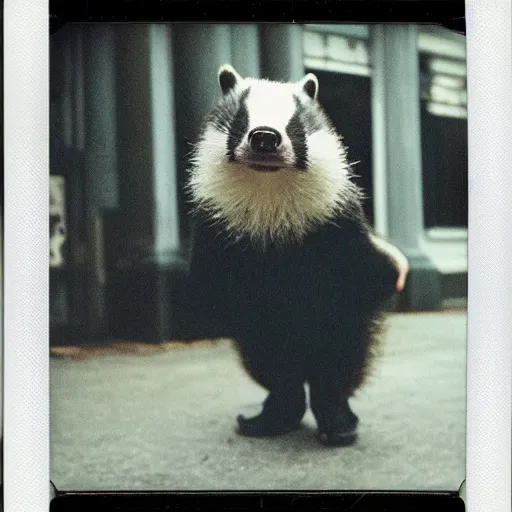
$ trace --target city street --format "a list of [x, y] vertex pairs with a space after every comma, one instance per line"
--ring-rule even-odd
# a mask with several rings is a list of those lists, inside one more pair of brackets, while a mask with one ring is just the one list
[[360, 419], [359, 441], [354, 447], [327, 449], [314, 440], [315, 424], [309, 410], [302, 431], [271, 439], [251, 439], [238, 436], [235, 431], [235, 415], [257, 413], [266, 393], [243, 372], [230, 342], [204, 343], [185, 348], [172, 344], [150, 350], [135, 346], [133, 350], [89, 353], [57, 348], [51, 360], [51, 479], [59, 490], [310, 490], [322, 489], [343, 490], [457, 490], [465, 478], [466, 348], [466, 315], [464, 311], [390, 315], [388, 332], [372, 378], [351, 402]]

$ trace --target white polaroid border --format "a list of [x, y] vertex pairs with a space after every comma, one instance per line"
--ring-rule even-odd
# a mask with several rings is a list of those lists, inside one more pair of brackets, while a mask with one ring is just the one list
[[[49, 221], [49, 148], [49, 66], [48, 53], [49, 31], [48, 0], [6, 0], [4, 4], [4, 87], [5, 165], [4, 256], [4, 395], [3, 426], [4, 450], [4, 505], [7, 512], [48, 511], [50, 496], [49, 449]], [[511, 509], [511, 422], [512, 248], [512, 146], [509, 139], [512, 132], [511, 0], [466, 0], [468, 78], [469, 176], [468, 405], [467, 453], [467, 511], [503, 512]]]
[[512, 68], [511, 43], [512, 5], [510, 0], [466, 0], [468, 79], [469, 172], [468, 263], [469, 274], [468, 293], [467, 451], [466, 492], [468, 511], [511, 511], [511, 457], [512, 293], [512, 143]]
[[5, 0], [4, 5], [4, 187], [4, 313], [4, 408], [3, 412], [4, 460], [3, 482], [4, 492], [4, 510], [11, 512], [48, 512], [50, 499], [49, 448], [49, 166], [49, 13], [48, 0]]

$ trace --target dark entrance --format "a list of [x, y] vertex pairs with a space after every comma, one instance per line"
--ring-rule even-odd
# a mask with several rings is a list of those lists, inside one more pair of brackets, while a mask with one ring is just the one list
[[336, 72], [306, 69], [306, 72], [313, 72], [319, 79], [319, 101], [323, 106], [339, 133], [343, 136], [350, 163], [359, 162], [351, 168], [355, 176], [354, 181], [363, 188], [366, 198], [364, 209], [370, 223], [374, 226], [373, 184], [372, 173], [373, 148], [372, 141], [371, 81], [371, 77], [348, 74]]
[[450, 228], [468, 228], [468, 128], [467, 119], [454, 117], [442, 116], [430, 113], [428, 109], [428, 99], [425, 98], [432, 76], [428, 68], [428, 56], [421, 56], [421, 81], [422, 87], [421, 110], [421, 119], [424, 208], [424, 221], [426, 229], [435, 227]]

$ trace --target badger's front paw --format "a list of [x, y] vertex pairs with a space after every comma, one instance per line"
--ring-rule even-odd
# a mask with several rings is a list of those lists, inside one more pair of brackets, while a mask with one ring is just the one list
[[410, 268], [409, 264], [406, 259], [405, 263], [402, 259], [402, 261], [397, 263], [398, 267], [399, 275], [396, 285], [396, 291], [400, 293], [403, 289], [405, 285], [406, 280], [410, 270]]
[[389, 242], [384, 240], [376, 235], [372, 235], [371, 237], [374, 244], [384, 253], [388, 256], [398, 272], [398, 276], [395, 287], [397, 292], [401, 292], [404, 288], [410, 269], [410, 265], [406, 256], [395, 246]]
[[268, 415], [261, 414], [251, 418], [246, 418], [242, 415], [237, 416], [238, 428], [238, 434], [249, 437], [269, 437], [287, 434], [293, 431], [300, 429], [301, 425], [301, 420], [286, 420], [268, 416]]

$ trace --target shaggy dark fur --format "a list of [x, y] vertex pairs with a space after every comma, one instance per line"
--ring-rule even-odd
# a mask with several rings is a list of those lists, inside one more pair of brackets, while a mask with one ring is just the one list
[[[201, 201], [195, 203], [193, 237], [190, 257], [188, 339], [228, 337], [235, 340], [244, 366], [253, 379], [269, 391], [261, 413], [253, 418], [238, 417], [239, 433], [250, 436], [267, 436], [281, 434], [298, 429], [306, 409], [305, 383], [309, 383], [311, 408], [317, 421], [319, 440], [326, 444], [343, 445], [355, 442], [358, 419], [347, 402], [364, 381], [379, 334], [384, 303], [394, 294], [398, 271], [389, 258], [375, 248], [362, 209], [358, 189], [347, 184], [340, 215], [334, 220], [320, 224], [299, 242], [291, 236], [275, 243], [270, 236], [265, 244], [229, 231], [221, 222], [213, 222], [211, 212], [203, 211]], [[240, 159], [236, 152], [249, 128], [248, 96], [251, 86], [235, 87], [241, 79], [232, 68], [223, 67], [218, 74], [223, 97], [207, 119], [201, 135], [208, 124], [226, 136], [226, 161]], [[316, 100], [317, 82], [313, 75], [306, 75], [293, 94], [295, 109], [286, 126], [295, 159], [295, 172], [310, 172], [307, 138], [326, 127], [326, 137], [334, 136], [334, 128]], [[344, 158], [340, 153], [339, 171], [343, 172]], [[270, 149], [263, 158], [275, 157]], [[251, 158], [262, 158], [259, 152]]]
[[238, 416], [240, 433], [249, 436], [267, 436], [281, 434], [298, 428], [306, 409], [304, 383], [309, 383], [311, 407], [317, 422], [320, 442], [342, 445], [355, 442], [358, 419], [350, 409], [348, 400], [362, 384], [367, 373], [374, 346], [379, 337], [381, 312], [386, 301], [394, 294], [398, 271], [388, 258], [377, 250], [370, 241], [362, 210], [357, 203], [350, 208], [350, 215], [340, 217], [333, 222], [319, 227], [300, 243], [269, 245], [264, 249], [245, 239], [234, 242], [228, 237], [221, 224], [212, 224], [206, 213], [196, 212], [188, 288], [191, 314], [188, 338], [229, 337], [236, 341], [244, 366], [253, 379], [269, 391], [261, 415], [248, 419]]

